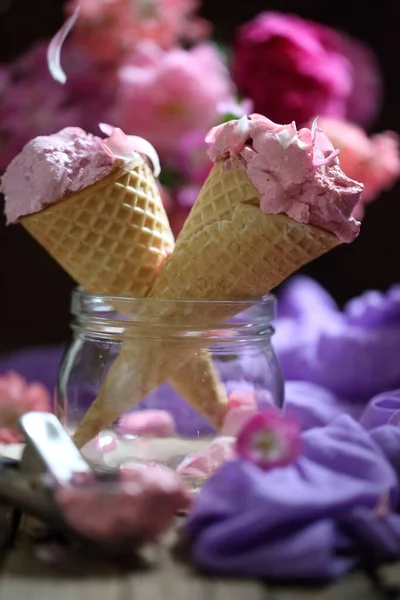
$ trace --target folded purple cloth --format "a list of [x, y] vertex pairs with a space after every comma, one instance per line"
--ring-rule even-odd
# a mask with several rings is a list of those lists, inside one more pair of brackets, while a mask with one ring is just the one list
[[279, 317], [275, 324], [274, 345], [286, 380], [303, 380], [318, 384], [345, 398], [365, 401], [386, 390], [400, 388], [400, 303], [400, 286], [394, 286], [385, 294], [377, 292], [368, 292], [350, 302], [343, 311], [339, 310], [326, 291], [316, 283], [304, 277], [293, 277], [283, 290], [278, 303]]
[[393, 424], [397, 425], [399, 423], [400, 405], [400, 390], [395, 390], [382, 393], [371, 399], [360, 418], [360, 423], [367, 429], [371, 429], [386, 424]]
[[284, 406], [287, 411], [297, 418], [303, 431], [314, 427], [318, 427], [329, 424], [338, 416], [345, 413], [350, 415], [357, 420], [364, 411], [364, 404], [356, 403], [344, 400], [325, 388], [305, 381], [287, 381], [285, 388], [285, 401]]
[[[388, 516], [378, 516], [376, 509], [386, 495], [392, 507], [397, 505], [399, 494], [399, 480], [390, 460], [393, 447], [388, 455], [380, 446], [380, 436], [374, 437], [350, 417], [344, 414], [327, 427], [315, 428], [303, 433], [303, 452], [296, 462], [288, 467], [265, 472], [252, 463], [236, 460], [225, 464], [205, 485], [197, 497], [186, 526], [186, 531], [192, 543], [194, 560], [202, 567], [215, 572], [272, 579], [316, 579], [337, 577], [356, 565], [359, 559], [355, 542], [362, 522], [363, 541], [373, 544], [375, 555], [382, 559], [400, 555], [400, 516], [392, 513]], [[395, 454], [400, 455], [400, 434], [395, 444]]]

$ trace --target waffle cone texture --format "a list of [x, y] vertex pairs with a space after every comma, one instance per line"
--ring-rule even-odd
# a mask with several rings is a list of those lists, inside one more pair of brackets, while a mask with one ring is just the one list
[[[167, 256], [174, 250], [174, 239], [155, 179], [147, 165], [142, 160], [128, 165], [119, 165], [108, 175], [98, 182], [39, 212], [21, 219], [22, 225], [49, 253], [77, 283], [90, 293], [140, 298], [147, 295]], [[197, 362], [177, 376], [179, 380], [172, 379], [171, 383], [188, 402], [197, 407], [197, 401], [220, 405], [226, 405], [225, 391], [213, 367], [207, 352], [203, 352]], [[137, 345], [133, 343], [132, 361], [137, 353]], [[133, 369], [131, 361], [128, 368]]]

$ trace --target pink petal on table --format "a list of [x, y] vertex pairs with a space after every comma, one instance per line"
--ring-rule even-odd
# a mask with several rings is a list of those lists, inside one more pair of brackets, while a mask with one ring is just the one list
[[72, 15], [64, 24], [52, 39], [49, 44], [47, 52], [47, 61], [49, 70], [53, 78], [61, 84], [66, 84], [67, 78], [61, 66], [60, 57], [63, 44], [68, 35], [74, 26], [79, 16], [80, 11], [80, 7], [78, 6]]
[[177, 468], [177, 474], [182, 475], [206, 478], [212, 475], [226, 462], [234, 456], [234, 437], [223, 436], [215, 439], [201, 452], [188, 456], [181, 462]]

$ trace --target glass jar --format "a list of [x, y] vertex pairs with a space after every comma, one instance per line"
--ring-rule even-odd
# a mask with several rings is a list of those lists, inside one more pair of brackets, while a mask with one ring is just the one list
[[[109, 370], [119, 353], [124, 340], [140, 345], [150, 342], [165, 345], [178, 355], [196, 356], [191, 349], [207, 351], [227, 393], [229, 407], [236, 411], [239, 422], [253, 403], [259, 408], [272, 404], [281, 406], [283, 401], [283, 381], [279, 365], [271, 343], [273, 331], [271, 323], [275, 315], [275, 297], [267, 296], [257, 301], [242, 301], [232, 302], [121, 298], [88, 294], [79, 288], [72, 293], [73, 337], [60, 366], [56, 398], [56, 413], [69, 432], [73, 434], [82, 418], [97, 396]], [[99, 465], [124, 468], [134, 463], [161, 463], [177, 470], [196, 488], [232, 451], [237, 420], [227, 418], [218, 432], [193, 406], [189, 404], [165, 381], [87, 444], [82, 450], [86, 457]], [[164, 314], [173, 312], [179, 303], [180, 321], [166, 322]], [[148, 303], [152, 303], [152, 321], [144, 317]], [[231, 318], [216, 321], [216, 315], [231, 314]], [[184, 317], [195, 314], [197, 319]]]

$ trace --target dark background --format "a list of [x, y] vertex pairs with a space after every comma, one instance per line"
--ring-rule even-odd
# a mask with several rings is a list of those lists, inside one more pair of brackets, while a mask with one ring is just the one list
[[[6, 228], [2, 215], [0, 221], [0, 352], [25, 345], [36, 345], [64, 341], [69, 335], [69, 297], [74, 283], [18, 225]], [[215, 32], [222, 40], [229, 42], [237, 25], [253, 17], [261, 10], [278, 10], [297, 13], [301, 16], [340, 28], [370, 44], [379, 58], [385, 81], [385, 99], [383, 111], [371, 131], [391, 129], [400, 133], [400, 0], [334, 0], [282, 0], [278, 1], [246, 0], [204, 0], [202, 14], [216, 24]], [[400, 279], [400, 238], [399, 234], [400, 210], [400, 185], [368, 208], [361, 235], [352, 245], [339, 248], [305, 268], [304, 272], [319, 280], [334, 296], [340, 305], [351, 297], [369, 289], [385, 290]], [[62, 0], [0, 0], [0, 63], [10, 60], [40, 37], [50, 37], [63, 22]]]

